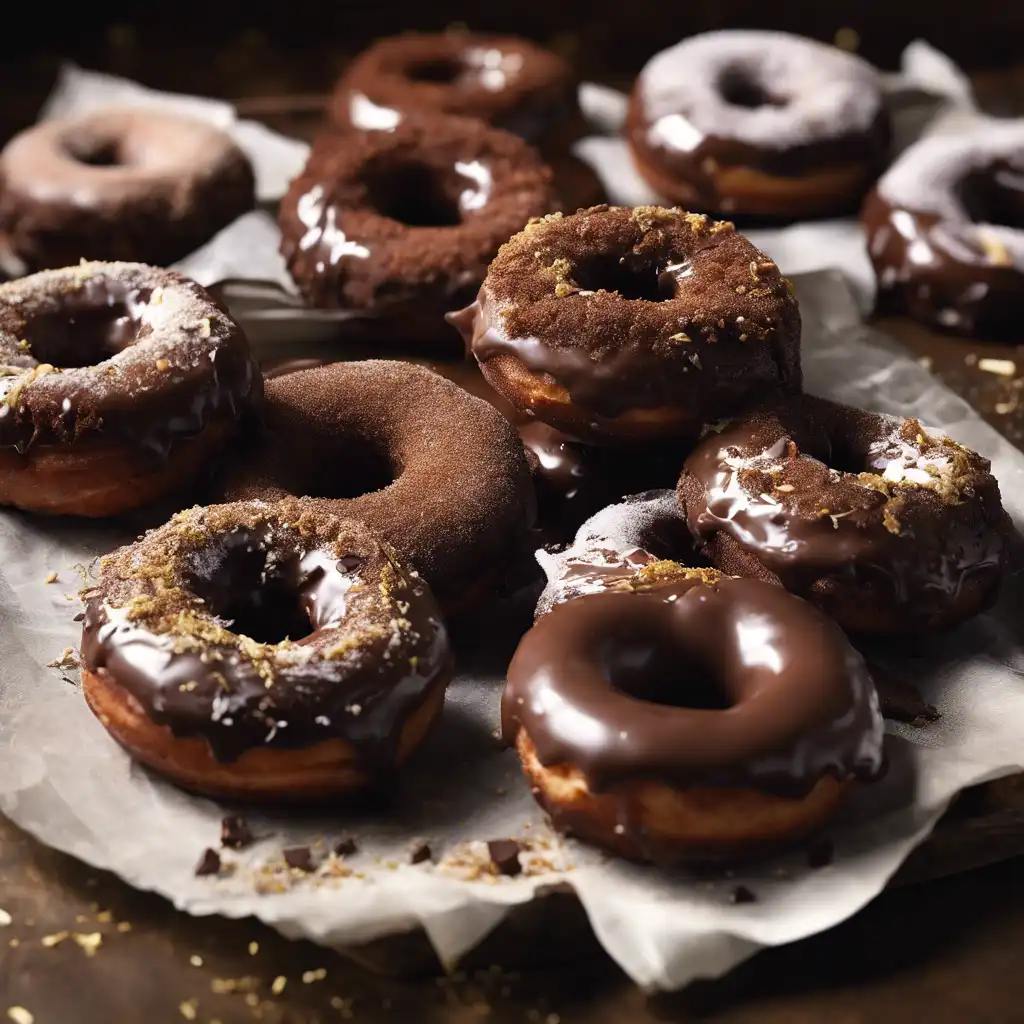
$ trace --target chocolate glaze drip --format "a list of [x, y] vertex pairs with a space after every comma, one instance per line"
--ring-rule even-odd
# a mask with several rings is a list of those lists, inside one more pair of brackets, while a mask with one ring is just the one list
[[262, 381], [251, 359], [245, 335], [205, 290], [181, 274], [137, 264], [89, 263], [63, 270], [47, 271], [0, 286], [0, 422], [0, 446], [26, 452], [31, 446], [113, 437], [166, 457], [174, 440], [196, 434], [216, 418], [235, 419], [262, 394]]
[[[132, 617], [131, 602], [112, 604], [109, 585], [102, 583], [88, 598], [81, 646], [87, 670], [106, 673], [139, 704], [148, 718], [171, 729], [175, 735], [205, 737], [218, 760], [230, 763], [252, 747], [297, 749], [338, 737], [354, 747], [363, 763], [379, 772], [393, 765], [402, 726], [423, 701], [450, 658], [447, 635], [434, 599], [423, 584], [400, 575], [363, 530], [336, 518], [354, 551], [340, 556], [322, 540], [310, 548], [279, 522], [261, 524], [250, 518], [247, 525], [211, 535], [208, 541], [173, 563], [188, 596], [183, 610], [196, 612], [210, 628], [225, 622], [240, 635], [246, 630], [279, 637], [287, 630], [295, 642], [260, 649], [230, 633], [199, 641], [175, 628], [156, 633], [145, 618]], [[382, 574], [388, 574], [388, 597], [376, 607]]]
[[513, 744], [521, 727], [535, 746], [541, 764], [577, 766], [593, 791], [606, 791], [631, 780], [661, 780], [676, 785], [747, 787], [787, 796], [806, 795], [823, 776], [876, 778], [883, 769], [882, 723], [875, 691], [863, 660], [831, 621], [800, 599], [761, 581], [725, 578], [711, 585], [690, 579], [641, 593], [592, 595], [560, 605], [539, 620], [521, 642], [511, 663], [502, 703], [502, 735]]
[[[995, 588], [1006, 556], [1005, 519], [987, 461], [946, 439], [930, 438], [918, 423], [840, 406], [807, 396], [785, 409], [753, 414], [709, 435], [687, 459], [678, 490], [693, 535], [705, 545], [724, 533], [785, 587], [801, 594], [818, 588], [824, 578], [850, 586], [867, 585], [875, 595], [896, 603], [907, 629], [922, 628], [954, 604], [968, 584]], [[943, 499], [941, 488], [953, 489], [956, 500]], [[721, 569], [738, 570], [715, 559]]]

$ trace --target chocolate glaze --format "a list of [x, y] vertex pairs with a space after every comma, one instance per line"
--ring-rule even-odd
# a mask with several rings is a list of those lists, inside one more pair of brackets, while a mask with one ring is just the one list
[[[286, 502], [274, 507], [259, 502], [191, 509], [103, 562], [100, 584], [88, 592], [82, 642], [83, 661], [89, 672], [106, 674], [138, 703], [148, 718], [171, 729], [177, 737], [204, 737], [218, 760], [230, 763], [252, 747], [304, 748], [335, 738], [353, 745], [362, 764], [378, 772], [393, 765], [403, 724], [417, 709], [440, 674], [448, 670], [451, 655], [441, 615], [425, 583], [405, 575], [363, 525], [334, 516], [313, 503]], [[283, 641], [263, 643], [244, 634], [245, 629]]]
[[575, 82], [567, 64], [559, 57], [522, 38], [450, 31], [438, 34], [407, 33], [381, 40], [354, 60], [336, 86], [331, 108], [332, 119], [340, 126], [369, 130], [390, 130], [397, 126], [406, 112], [433, 111], [478, 117], [532, 141], [539, 141], [576, 109]]
[[24, 452], [34, 446], [116, 438], [165, 457], [175, 440], [197, 434], [214, 419], [236, 419], [262, 396], [262, 380], [252, 360], [244, 334], [204, 289], [181, 274], [137, 264], [84, 263], [64, 270], [47, 271], [0, 286], [0, 446]]
[[487, 362], [499, 356], [515, 356], [530, 372], [548, 375], [568, 391], [573, 403], [597, 415], [614, 417], [632, 409], [666, 406], [691, 410], [694, 429], [732, 410], [758, 388], [800, 389], [799, 316], [796, 302], [778, 268], [727, 223], [656, 207], [621, 208], [598, 206], [564, 218], [557, 214], [532, 223], [501, 248], [473, 305], [448, 317], [487, 374]]
[[[888, 417], [804, 396], [783, 406], [772, 406], [736, 420], [707, 436], [688, 458], [677, 491], [692, 532], [719, 569], [773, 580], [820, 603], [844, 622], [843, 605], [854, 597], [880, 610], [882, 631], [912, 631], [946, 624], [968, 586], [992, 598], [1006, 558], [1007, 520], [987, 461], [947, 439], [930, 437], [917, 421]], [[979, 609], [972, 598], [970, 614]]]
[[525, 730], [544, 766], [569, 765], [581, 770], [591, 791], [607, 791], [632, 780], [658, 780], [677, 785], [752, 788], [785, 796], [805, 796], [823, 776], [876, 778], [883, 768], [882, 723], [875, 692], [863, 660], [832, 622], [805, 602], [776, 587], [754, 580], [724, 578], [710, 584], [688, 579], [645, 592], [597, 594], [564, 603], [540, 619], [521, 642], [512, 661], [502, 701], [502, 727], [505, 740], [514, 744], [519, 729]]
[[882, 178], [865, 203], [860, 216], [867, 235], [868, 249], [877, 275], [882, 303], [906, 309], [912, 316], [935, 327], [973, 336], [999, 337], [1018, 336], [1024, 311], [1024, 134], [1018, 126], [998, 125], [981, 134], [927, 139], [910, 148]]
[[[769, 209], [745, 210], [743, 198], [722, 192], [721, 169], [742, 168], [777, 177], [792, 178], [852, 165], [866, 168], [861, 190], [884, 165], [890, 142], [890, 124], [877, 71], [859, 57], [808, 39], [777, 32], [719, 31], [694, 36], [652, 58], [639, 77], [630, 102], [625, 133], [635, 154], [669, 178], [684, 182], [696, 209], [729, 213], [770, 213]], [[838, 196], [838, 209], [857, 202], [863, 191], [854, 196]]]
[[0, 234], [28, 270], [72, 265], [82, 258], [147, 262], [166, 267], [193, 251], [255, 204], [254, 174], [248, 159], [227, 133], [206, 122], [166, 112], [118, 108], [39, 122], [11, 140], [0, 155]]

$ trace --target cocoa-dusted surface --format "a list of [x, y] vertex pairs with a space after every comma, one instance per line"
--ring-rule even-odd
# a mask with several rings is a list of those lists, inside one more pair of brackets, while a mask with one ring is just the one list
[[1011, 527], [987, 460], [943, 436], [929, 434], [921, 424], [804, 396], [758, 409], [711, 431], [687, 459], [677, 490], [680, 505], [707, 558], [724, 572], [778, 582], [819, 605], [853, 632], [906, 633], [950, 627], [991, 602], [1007, 557]]
[[453, 317], [487, 376], [487, 362], [502, 354], [515, 357], [532, 372], [547, 374], [568, 391], [574, 405], [604, 416], [616, 416], [633, 409], [666, 406], [685, 409], [696, 424], [712, 421], [735, 410], [745, 397], [770, 386], [792, 391], [800, 389], [799, 312], [789, 284], [772, 261], [736, 232], [731, 223], [659, 207], [628, 208], [597, 206], [566, 217], [557, 214], [535, 221], [502, 246], [474, 305]]
[[576, 110], [576, 79], [565, 59], [521, 37], [451, 31], [434, 34], [410, 32], [380, 40], [355, 58], [337, 84], [331, 103], [331, 116], [338, 126], [379, 127], [380, 112], [360, 115], [362, 98], [401, 117], [405, 112], [432, 111], [477, 117], [537, 143]]
[[136, 261], [166, 266], [190, 253], [255, 204], [254, 173], [247, 157], [226, 133], [208, 123], [171, 113], [122, 109], [112, 109], [43, 122], [27, 129], [7, 144], [0, 156], [0, 236], [29, 270], [71, 265], [82, 259]]
[[339, 306], [379, 313], [414, 304], [443, 312], [469, 301], [500, 245], [530, 218], [554, 209], [550, 172], [536, 151], [519, 137], [470, 118], [430, 113], [405, 118], [393, 130], [359, 133], [323, 132], [316, 140], [305, 169], [293, 181], [279, 209], [283, 253], [292, 276], [307, 302], [314, 306]]
[[139, 264], [94, 262], [32, 275], [0, 286], [0, 446], [24, 451], [34, 445], [59, 444], [111, 436], [164, 457], [175, 438], [196, 435], [215, 418], [237, 418], [260, 400], [263, 379], [251, 357], [245, 334], [205, 289], [179, 273]]
[[524, 553], [535, 500], [526, 457], [515, 429], [491, 406], [426, 368], [396, 361], [372, 360], [336, 364], [289, 374], [266, 382], [266, 433], [223, 482], [228, 498], [274, 500], [289, 494], [322, 497], [334, 514], [363, 521], [426, 578], [442, 605], [450, 606], [500, 573]]
[[86, 609], [81, 647], [84, 665], [130, 694], [152, 721], [169, 727], [176, 736], [202, 736], [221, 762], [233, 761], [247, 750], [262, 747], [304, 748], [336, 738], [353, 745], [366, 768], [393, 769], [403, 724], [423, 702], [433, 681], [452, 657], [440, 613], [424, 582], [410, 576], [362, 523], [340, 517], [321, 505], [288, 500], [273, 506], [257, 501], [190, 509], [100, 561], [100, 580], [84, 594]]

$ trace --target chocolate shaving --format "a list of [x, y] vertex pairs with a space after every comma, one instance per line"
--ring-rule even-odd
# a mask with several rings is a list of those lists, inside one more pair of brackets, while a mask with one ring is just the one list
[[410, 853], [410, 863], [414, 865], [433, 860], [432, 850], [428, 844], [424, 842], [416, 845]]
[[487, 847], [489, 856], [492, 864], [499, 874], [511, 877], [519, 875], [523, 870], [519, 860], [520, 844], [514, 840], [508, 839], [501, 839], [488, 842]]
[[256, 840], [244, 815], [236, 814], [224, 816], [221, 827], [221, 846], [236, 850], [246, 848]]
[[220, 874], [221, 866], [221, 859], [219, 853], [215, 850], [211, 848], [207, 848], [201, 856], [196, 866], [194, 873], [196, 877], [202, 877]]
[[299, 846], [285, 849], [283, 853], [284, 860], [289, 868], [308, 873], [315, 871], [316, 865], [312, 851], [309, 846]]

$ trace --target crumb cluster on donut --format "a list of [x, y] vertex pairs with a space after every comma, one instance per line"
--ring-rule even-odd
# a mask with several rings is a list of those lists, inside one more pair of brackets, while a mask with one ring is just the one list
[[693, 209], [732, 216], [753, 215], [790, 219], [853, 212], [886, 160], [891, 130], [878, 71], [861, 58], [832, 46], [787, 33], [725, 29], [692, 36], [653, 57], [639, 75], [631, 97], [626, 132], [637, 170], [661, 197]]
[[37, 274], [0, 285], [0, 502], [32, 511], [93, 516], [111, 516], [145, 505], [192, 482], [237, 433], [240, 420], [259, 405], [263, 380], [252, 359], [244, 333], [204, 289], [181, 274], [139, 264], [93, 262]]
[[183, 258], [255, 204], [254, 174], [248, 159], [227, 133], [209, 123], [163, 111], [117, 108], [40, 122], [12, 139], [0, 154], [0, 240], [28, 270], [62, 267], [86, 259], [167, 265]]
[[586, 439], [639, 439], [698, 434], [701, 424], [732, 412], [759, 389], [799, 390], [801, 380], [799, 357], [800, 317], [793, 291], [774, 263], [734, 230], [733, 225], [676, 209], [598, 206], [566, 217], [555, 214], [531, 222], [500, 249], [473, 305], [451, 316], [490, 384], [514, 404], [567, 433]]

